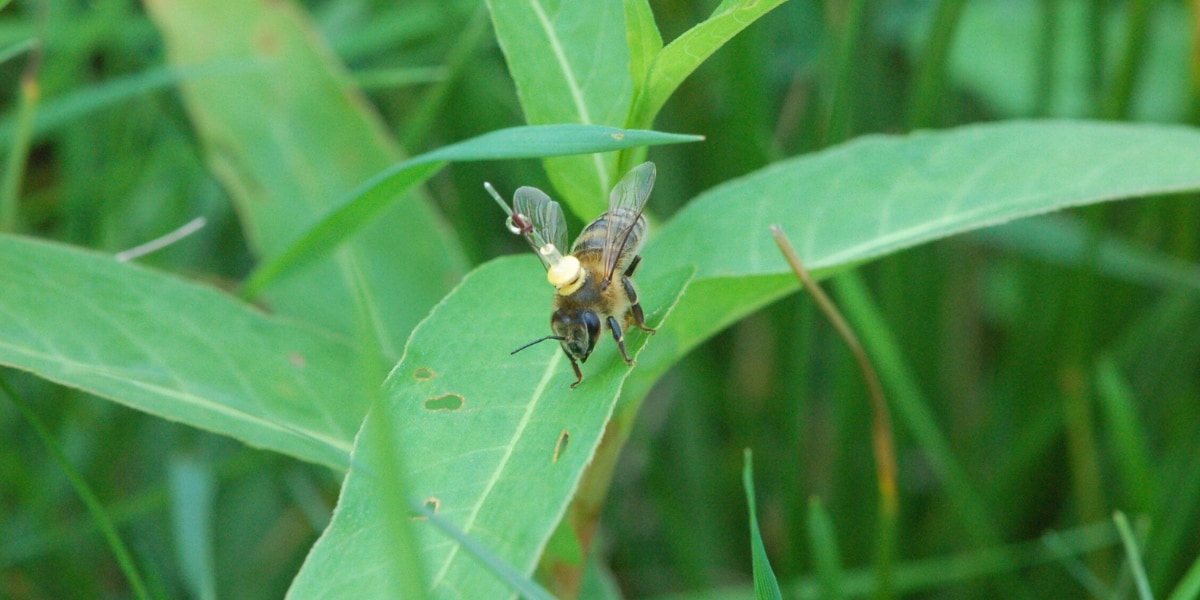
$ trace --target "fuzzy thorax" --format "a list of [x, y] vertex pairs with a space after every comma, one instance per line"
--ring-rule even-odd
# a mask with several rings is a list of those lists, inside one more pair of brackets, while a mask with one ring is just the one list
[[550, 267], [547, 272], [547, 278], [550, 284], [556, 288], [558, 294], [566, 296], [572, 294], [581, 287], [586, 277], [586, 273], [575, 256], [567, 255]]

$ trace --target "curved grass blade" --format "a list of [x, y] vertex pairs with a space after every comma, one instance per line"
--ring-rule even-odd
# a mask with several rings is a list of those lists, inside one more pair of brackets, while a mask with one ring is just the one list
[[8, 383], [7, 379], [0, 375], [0, 390], [9, 397], [34, 431], [36, 435], [51, 454], [87, 509], [97, 527], [101, 531], [136, 597], [142, 600], [147, 600], [151, 597], [141, 576], [137, 566], [105, 508], [80, 473], [73, 466], [39, 417]]
[[748, 447], [744, 452], [744, 463], [742, 476], [748, 507], [755, 596], [757, 600], [782, 600], [782, 594], [777, 580], [770, 565], [762, 539], [757, 520], [756, 504], [753, 479], [752, 452]]
[[449, 162], [510, 159], [603, 152], [639, 146], [701, 141], [701, 136], [572, 124], [519, 127], [499, 130], [443, 147], [400, 163], [376, 175], [341, 201], [336, 208], [301, 235], [280, 254], [265, 261], [250, 275], [243, 288], [243, 295], [253, 298], [272, 283], [323, 257], [365, 225], [398, 198], [433, 175]]

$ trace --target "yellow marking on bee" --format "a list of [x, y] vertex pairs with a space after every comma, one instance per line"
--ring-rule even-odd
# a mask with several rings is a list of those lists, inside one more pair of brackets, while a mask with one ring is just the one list
[[547, 274], [547, 279], [556, 289], [558, 294], [566, 296], [572, 294], [582, 286], [587, 276], [586, 272], [581, 266], [579, 261], [575, 256], [567, 255], [548, 269]]

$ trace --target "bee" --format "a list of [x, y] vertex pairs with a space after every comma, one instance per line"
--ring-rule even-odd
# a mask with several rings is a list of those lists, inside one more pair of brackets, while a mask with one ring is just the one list
[[579, 364], [586, 362], [605, 328], [610, 332], [626, 364], [633, 365], [624, 343], [624, 332], [633, 325], [653, 335], [657, 330], [648, 327], [632, 278], [641, 261], [639, 253], [648, 234], [648, 227], [643, 211], [655, 181], [656, 171], [653, 163], [646, 162], [630, 170], [611, 191], [608, 210], [583, 228], [566, 256], [560, 251], [566, 247], [567, 231], [565, 217], [558, 203], [536, 188], [525, 186], [515, 192], [511, 212], [489, 183], [484, 186], [509, 214], [509, 230], [526, 238], [547, 270], [547, 279], [556, 291], [550, 320], [551, 334], [517, 348], [513, 354], [547, 340], [557, 340], [570, 362], [577, 380], [569, 386], [574, 389], [584, 378]]

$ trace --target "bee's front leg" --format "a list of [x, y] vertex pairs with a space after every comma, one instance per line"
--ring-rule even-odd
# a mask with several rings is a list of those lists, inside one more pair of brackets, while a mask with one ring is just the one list
[[570, 389], [574, 389], [583, 381], [583, 375], [578, 363], [574, 357], [571, 354], [564, 351], [564, 353], [568, 356], [573, 370], [576, 377], [576, 381], [570, 385]]
[[612, 332], [614, 339], [617, 343], [622, 356], [627, 364], [634, 365], [635, 363], [628, 355], [624, 341], [624, 337], [620, 326], [615, 317], [609, 315], [607, 322]]

